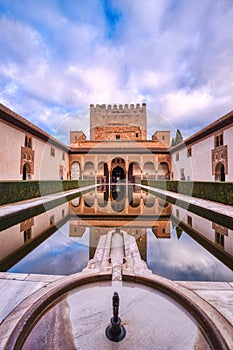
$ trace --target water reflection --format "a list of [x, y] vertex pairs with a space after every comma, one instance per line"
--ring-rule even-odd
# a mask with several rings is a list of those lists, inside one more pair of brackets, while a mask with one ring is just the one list
[[11, 272], [31, 273], [40, 274], [65, 275], [78, 272], [85, 268], [89, 259], [89, 249], [87, 245], [77, 242], [69, 237], [69, 223], [66, 223], [62, 228], [58, 230], [38, 247], [36, 248], [8, 271]]
[[177, 235], [176, 229], [171, 230], [171, 235], [169, 240], [161, 239], [155, 241], [153, 232], [149, 229], [147, 232], [148, 249], [147, 250], [147, 263], [149, 268], [156, 274], [175, 280], [188, 281], [188, 280], [199, 281], [233, 281], [233, 271], [220, 262], [217, 258], [212, 255], [204, 248], [196, 242], [189, 236], [184, 231], [179, 239]]
[[136, 185], [117, 184], [110, 186], [101, 186], [92, 192], [83, 194], [79, 201], [74, 200], [70, 202], [70, 215], [80, 216], [101, 215], [105, 216], [108, 215], [115, 215], [120, 213], [121, 217], [129, 215], [134, 216], [141, 216], [145, 215], [147, 216], [162, 217], [160, 216], [170, 217], [171, 213], [172, 205], [157, 197], [150, 193], [143, 191]]
[[128, 186], [116, 184], [110, 187], [102, 186], [91, 193], [86, 193], [65, 204], [23, 222], [0, 233], [0, 269], [15, 272], [53, 274], [69, 274], [81, 271], [94, 255], [100, 236], [107, 234], [109, 230], [118, 227], [135, 237], [142, 257], [147, 263], [149, 268], [155, 273], [174, 280], [194, 280], [233, 281], [233, 231], [207, 220], [158, 198], [152, 194], [145, 192], [136, 186]]

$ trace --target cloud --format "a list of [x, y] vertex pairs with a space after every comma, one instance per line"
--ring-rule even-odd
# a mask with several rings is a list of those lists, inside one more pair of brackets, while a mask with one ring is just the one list
[[[230, 29], [233, 12], [233, 4], [229, 1], [213, 2], [209, 0], [197, 1], [193, 3], [185, 1], [166, 0], [160, 1], [147, 0], [143, 2], [131, 0], [93, 1], [75, 1], [63, 2], [58, 0], [35, 2], [24, 0], [20, 2], [1, 1], [0, 10], [0, 42], [2, 50], [0, 60], [0, 101], [32, 121], [49, 131], [54, 130], [55, 124], [60, 124], [63, 118], [88, 108], [90, 103], [128, 103], [147, 102], [148, 108], [158, 112], [171, 124], [184, 131], [186, 136], [232, 109], [233, 86], [233, 34]], [[156, 126], [155, 122], [148, 122]]]
[[156, 239], [152, 233], [149, 230], [147, 234], [148, 244], [148, 255], [147, 262], [150, 269], [155, 273], [174, 280], [203, 280], [207, 281], [210, 280], [221, 281], [232, 279], [232, 271], [213, 256], [200, 245], [193, 240], [184, 232], [179, 240], [176, 237], [175, 231], [171, 231], [171, 239]]

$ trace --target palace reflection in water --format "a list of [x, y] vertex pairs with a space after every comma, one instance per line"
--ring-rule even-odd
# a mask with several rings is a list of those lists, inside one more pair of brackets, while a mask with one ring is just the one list
[[175, 280], [231, 280], [233, 276], [233, 231], [178, 207], [173, 205], [149, 193], [142, 190], [135, 185], [116, 184], [112, 186], [100, 186], [93, 191], [76, 198], [70, 202], [57, 207], [0, 232], [0, 264], [1, 270], [9, 270], [13, 272], [19, 272], [53, 274], [71, 274], [82, 270], [94, 255], [100, 236], [106, 234], [110, 230], [118, 228], [135, 237], [142, 257], [153, 272]]

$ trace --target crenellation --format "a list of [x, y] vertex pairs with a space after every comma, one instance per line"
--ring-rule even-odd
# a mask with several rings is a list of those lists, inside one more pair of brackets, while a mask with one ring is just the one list
[[[117, 137], [123, 140], [126, 139], [145, 140], [146, 138], [147, 127], [146, 114], [146, 105], [144, 102], [141, 106], [138, 102], [136, 105], [132, 104], [128, 105], [118, 104], [109, 105], [101, 104], [103, 105], [96, 104], [96, 108], [94, 105], [90, 105], [90, 130], [91, 140], [105, 140], [109, 139], [110, 132], [113, 124], [116, 128], [112, 137]], [[119, 131], [124, 125], [127, 131], [128, 126], [135, 129], [133, 133], [128, 131], [124, 132], [117, 133], [117, 127], [119, 127]]]
[[127, 114], [129, 109], [132, 110], [140, 110], [142, 113], [146, 108], [146, 103], [142, 103], [140, 106], [140, 103], [135, 104], [137, 105], [132, 104], [128, 105], [129, 104], [118, 104], [120, 105], [115, 104], [111, 105], [112, 104], [105, 105], [107, 104], [101, 104], [103, 105], [98, 104], [94, 105], [95, 104], [90, 104], [90, 109], [93, 110], [118, 110], [124, 112], [127, 110]]

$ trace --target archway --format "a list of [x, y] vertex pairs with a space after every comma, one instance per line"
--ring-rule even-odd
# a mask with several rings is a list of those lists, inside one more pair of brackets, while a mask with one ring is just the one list
[[117, 182], [124, 179], [125, 177], [125, 172], [123, 168], [119, 166], [117, 166], [113, 169], [112, 174], [112, 176], [113, 182]]
[[223, 163], [219, 162], [216, 166], [215, 171], [215, 180], [218, 181], [225, 181], [225, 168]]
[[168, 163], [164, 162], [161, 162], [158, 167], [157, 179], [165, 180], [165, 179], [169, 180], [170, 178], [169, 166]]
[[79, 162], [73, 162], [71, 166], [70, 175], [71, 180], [77, 180], [81, 178], [81, 173], [80, 166]]
[[92, 162], [88, 161], [89, 162], [85, 163], [84, 170], [84, 179], [93, 178], [94, 178], [95, 174], [94, 165]]
[[111, 178], [112, 182], [118, 182], [124, 179], [125, 179], [125, 163], [124, 159], [120, 158], [115, 158], [112, 160], [111, 167]]
[[140, 165], [136, 162], [131, 162], [129, 165], [128, 174], [128, 178], [129, 182], [134, 183], [140, 182], [141, 178], [141, 172]]
[[146, 177], [148, 179], [155, 179], [155, 167], [153, 163], [151, 162], [146, 162], [144, 165], [144, 177]]
[[109, 176], [107, 163], [106, 163], [102, 161], [98, 164], [97, 175], [97, 182], [100, 183], [108, 183], [109, 179]]
[[31, 170], [30, 164], [29, 163], [25, 163], [23, 166], [23, 180], [26, 180], [30, 178]]

